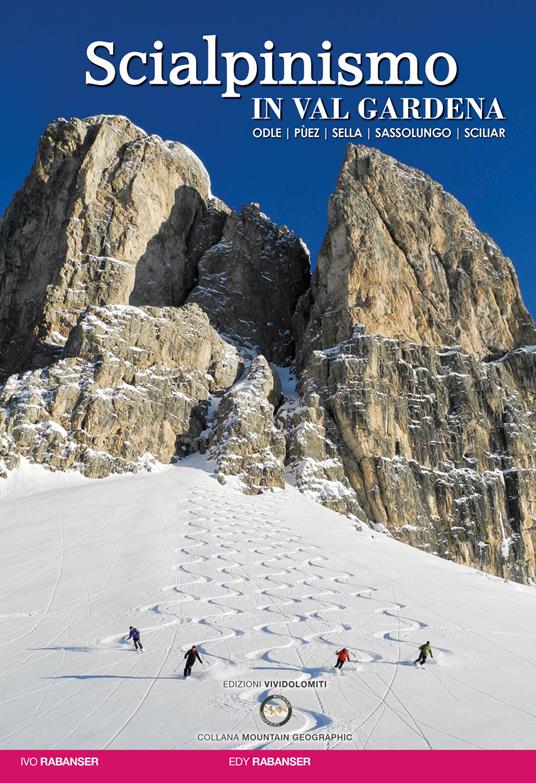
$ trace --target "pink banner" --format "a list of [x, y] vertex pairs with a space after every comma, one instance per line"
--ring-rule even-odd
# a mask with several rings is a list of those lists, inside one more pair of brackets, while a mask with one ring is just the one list
[[536, 760], [536, 751], [437, 751], [430, 753], [419, 751], [315, 751], [293, 752], [289, 751], [267, 752], [245, 751], [34, 751], [4, 751], [0, 756], [0, 771], [5, 781], [40, 781], [76, 779], [99, 781], [133, 779], [147, 783], [159, 774], [183, 778], [188, 775], [191, 780], [206, 780], [206, 775], [217, 775], [217, 783], [249, 779], [255, 775], [265, 779], [275, 774], [277, 780], [332, 780], [335, 775], [369, 776], [370, 780], [384, 780], [392, 774], [397, 783], [414, 783], [421, 775], [433, 776], [434, 783], [449, 780], [454, 776], [464, 780], [485, 778], [487, 783], [502, 782], [516, 775], [525, 776]]

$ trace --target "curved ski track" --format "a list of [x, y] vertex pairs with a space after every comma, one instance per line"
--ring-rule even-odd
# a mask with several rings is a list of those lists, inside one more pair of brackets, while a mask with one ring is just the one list
[[[109, 592], [129, 590], [133, 577], [125, 565], [126, 542], [113, 552], [99, 584], [91, 583], [84, 571], [84, 550], [93, 537], [111, 533], [116, 515], [97, 523], [92, 531], [69, 535], [68, 512], [61, 505], [55, 528], [58, 541], [55, 560], [49, 562], [42, 542], [27, 557], [30, 573], [22, 576], [22, 590], [30, 589], [32, 576], [50, 575], [40, 611], [16, 612], [11, 596], [21, 585], [13, 567], [3, 587], [10, 601], [0, 619], [15, 621], [0, 643], [6, 650], [3, 673], [12, 677], [44, 666], [50, 675], [0, 698], [0, 707], [15, 711], [29, 703], [29, 711], [9, 725], [0, 739], [1, 747], [14, 747], [67, 714], [68, 722], [54, 734], [50, 747], [130, 748], [144, 726], [154, 721], [162, 702], [167, 705], [169, 723], [174, 720], [182, 698], [205, 699], [212, 730], [270, 735], [278, 732], [262, 722], [258, 705], [273, 688], [264, 687], [264, 680], [327, 681], [328, 688], [295, 688], [285, 691], [293, 704], [293, 717], [280, 733], [349, 733], [352, 741], [322, 740], [301, 747], [380, 747], [385, 737], [396, 737], [400, 747], [430, 749], [444, 746], [483, 747], [455, 726], [423, 715], [416, 700], [408, 697], [412, 687], [433, 687], [458, 713], [465, 688], [487, 704], [497, 704], [536, 722], [536, 712], [457, 676], [453, 650], [438, 645], [438, 633], [451, 631], [449, 611], [441, 613], [442, 625], [430, 626], [426, 599], [413, 602], [412, 585], [404, 585], [380, 559], [375, 559], [362, 578], [351, 560], [336, 553], [328, 558], [322, 547], [307, 540], [307, 527], [285, 524], [285, 497], [281, 494], [266, 495], [258, 505], [236, 492], [211, 491], [204, 473], [179, 496], [164, 497], [155, 512], [163, 517], [162, 533], [146, 558], [151, 580], [138, 579], [130, 610], [111, 615], [98, 610]], [[452, 628], [494, 645], [498, 651], [533, 666], [532, 660], [489, 638], [499, 630], [464, 629], [452, 618]], [[298, 747], [297, 743], [268, 739], [261, 741], [219, 741], [216, 747], [261, 749]], [[435, 656], [421, 676], [412, 665], [419, 645], [430, 635]], [[194, 642], [198, 646], [205, 665], [195, 664], [191, 681], [182, 680], [183, 655]], [[142, 631], [145, 655], [134, 655], [124, 632], [130, 622]], [[340, 673], [334, 669], [335, 651], [345, 645], [353, 656]], [[223, 680], [260, 680], [263, 687], [223, 688]], [[77, 594], [65, 591], [62, 580], [75, 569], [79, 571]], [[24, 655], [16, 655], [14, 643], [24, 644], [37, 631], [47, 640], [24, 648]], [[80, 639], [76, 628], [81, 614], [91, 629], [91, 639]], [[123, 516], [133, 512], [142, 499], [142, 486], [123, 509]], [[88, 665], [71, 668], [72, 652], [85, 656]], [[175, 747], [200, 747], [193, 736], [189, 742], [175, 740]], [[164, 556], [169, 570], [161, 572]]]

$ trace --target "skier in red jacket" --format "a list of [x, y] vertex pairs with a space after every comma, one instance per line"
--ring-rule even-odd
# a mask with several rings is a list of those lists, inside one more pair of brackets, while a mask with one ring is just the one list
[[346, 647], [342, 649], [336, 653], [337, 657], [337, 663], [335, 664], [335, 668], [342, 669], [344, 663], [350, 660], [350, 655]]

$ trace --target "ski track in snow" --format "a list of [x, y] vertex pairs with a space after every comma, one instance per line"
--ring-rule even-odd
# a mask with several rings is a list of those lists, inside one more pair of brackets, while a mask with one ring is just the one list
[[[481, 581], [479, 573], [434, 559], [378, 534], [356, 533], [352, 523], [301, 498], [293, 489], [252, 499], [217, 484], [201, 467], [189, 467], [167, 468], [155, 474], [93, 482], [83, 480], [47, 488], [48, 476], [41, 477], [39, 493], [5, 493], [1, 560], [10, 573], [0, 589], [0, 618], [5, 667], [0, 740], [1, 747], [92, 747], [353, 748], [530, 747], [536, 732], [532, 670], [536, 664], [530, 611], [536, 609], [536, 591], [496, 580]], [[277, 731], [262, 722], [258, 705], [275, 687], [223, 688], [223, 680], [283, 680], [325, 680], [329, 687], [282, 689], [294, 706], [291, 722]], [[352, 740], [219, 740], [209, 745], [196, 739], [198, 733], [351, 733]], [[205, 663], [196, 663], [190, 680], [182, 680], [183, 654], [195, 642]], [[431, 638], [434, 656], [419, 673], [412, 662], [425, 639]], [[35, 542], [26, 548], [19, 526], [30, 523], [31, 508], [43, 509], [39, 519], [31, 522]], [[140, 628], [145, 651], [137, 655], [126, 638], [130, 623]], [[335, 650], [347, 646], [353, 658], [340, 673], [334, 670]], [[507, 666], [520, 672], [502, 687], [502, 673]], [[489, 637], [501, 634], [502, 644]]]

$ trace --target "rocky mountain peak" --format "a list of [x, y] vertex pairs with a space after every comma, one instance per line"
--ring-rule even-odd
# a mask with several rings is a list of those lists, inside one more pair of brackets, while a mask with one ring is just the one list
[[536, 431], [534, 413], [536, 373], [536, 329], [523, 303], [513, 267], [491, 238], [477, 230], [464, 207], [431, 178], [369, 147], [349, 146], [329, 205], [328, 228], [308, 293], [301, 299], [295, 319], [301, 399], [289, 427], [290, 454], [316, 454], [313, 465], [302, 458], [293, 468], [298, 486], [321, 499], [343, 470], [352, 490], [348, 492], [341, 481], [328, 504], [356, 515], [408, 542], [441, 555], [523, 580], [534, 578], [536, 483]]
[[[0, 363], [5, 373], [44, 365], [60, 355], [66, 339], [88, 305], [181, 306], [192, 292], [199, 276], [203, 292], [196, 295], [230, 338], [253, 342], [280, 360], [288, 360], [293, 352], [290, 325], [296, 302], [309, 284], [309, 259], [297, 237], [250, 207], [238, 216], [211, 194], [209, 174], [197, 156], [183, 144], [147, 134], [126, 118], [102, 115], [85, 119], [56, 120], [44, 132], [33, 167], [21, 191], [16, 194], [0, 225]], [[214, 271], [221, 255], [225, 259], [234, 258], [233, 272], [225, 282], [232, 296], [240, 278], [244, 313], [230, 312], [227, 320], [222, 313], [231, 301], [209, 302], [208, 291], [215, 283]], [[271, 328], [261, 338], [246, 311], [279, 304], [266, 281], [267, 273], [286, 277], [286, 288]], [[213, 251], [200, 263], [209, 248]]]
[[348, 146], [329, 208], [327, 232], [311, 280], [307, 247], [297, 235], [267, 218], [256, 201], [235, 212], [211, 194], [209, 175], [187, 146], [148, 135], [124, 117], [96, 117], [52, 122], [42, 138], [34, 166], [0, 224], [0, 475], [15, 468], [22, 457], [56, 470], [75, 469], [93, 477], [148, 468], [155, 462], [178, 461], [192, 451], [204, 451], [216, 477], [252, 494], [284, 488], [286, 480], [325, 506], [433, 553], [525, 582], [534, 579], [536, 531], [536, 342], [534, 325], [522, 301], [513, 267], [490, 237], [478, 231], [464, 207], [429, 177], [371, 148]]
[[0, 313], [2, 366], [9, 371], [44, 364], [59, 353], [71, 329], [89, 304], [101, 306], [111, 304], [181, 305], [193, 284], [196, 269], [189, 252], [188, 240], [194, 224], [204, 216], [210, 195], [210, 180], [201, 162], [183, 145], [150, 136], [123, 117], [96, 116], [83, 120], [58, 120], [45, 129], [33, 167], [23, 187], [6, 212], [0, 228], [0, 272], [1, 280]]
[[436, 347], [458, 347], [480, 357], [495, 356], [522, 344], [536, 342], [534, 325], [522, 301], [513, 266], [490, 237], [478, 231], [464, 207], [427, 175], [369, 147], [349, 145], [329, 206], [328, 230], [320, 252], [312, 286], [312, 299], [307, 342], [321, 348], [349, 338], [355, 325], [362, 324], [368, 332]]

